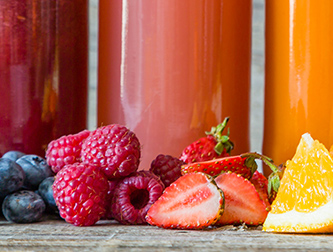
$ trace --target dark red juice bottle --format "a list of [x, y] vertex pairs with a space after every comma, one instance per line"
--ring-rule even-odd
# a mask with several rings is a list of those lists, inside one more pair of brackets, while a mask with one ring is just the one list
[[87, 115], [87, 80], [88, 52], [88, 0], [0, 0], [0, 155], [9, 150], [17, 150], [29, 153], [44, 155], [47, 144], [52, 140], [66, 134], [75, 133], [86, 128]]

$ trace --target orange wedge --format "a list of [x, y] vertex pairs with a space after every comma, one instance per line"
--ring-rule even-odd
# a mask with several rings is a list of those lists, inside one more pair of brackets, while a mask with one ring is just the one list
[[275, 201], [272, 204], [271, 209], [263, 225], [263, 231], [273, 232], [312, 233], [320, 233], [333, 232], [333, 160], [328, 150], [317, 140], [313, 140], [309, 133], [305, 133], [302, 137], [292, 160], [287, 161], [286, 166]]

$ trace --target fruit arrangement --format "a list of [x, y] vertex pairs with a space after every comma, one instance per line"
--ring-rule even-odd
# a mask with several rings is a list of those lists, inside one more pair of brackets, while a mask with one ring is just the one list
[[[16, 178], [12, 180], [12, 185], [0, 183], [2, 195], [4, 199], [3, 211], [6, 218], [13, 222], [29, 222], [38, 221], [47, 208], [58, 213], [67, 222], [77, 226], [91, 226], [101, 219], [113, 219], [122, 224], [148, 224], [166, 228], [191, 229], [202, 229], [215, 226], [244, 224], [256, 226], [264, 223], [279, 185], [278, 169], [269, 158], [257, 153], [246, 153], [232, 156], [231, 152], [234, 146], [229, 136], [229, 128], [224, 136], [223, 132], [226, 128], [229, 118], [226, 118], [219, 126], [213, 127], [207, 135], [188, 145], [177, 158], [166, 154], [160, 154], [152, 161], [149, 171], [139, 170], [141, 147], [139, 140], [135, 134], [123, 125], [113, 124], [100, 127], [92, 131], [84, 130], [72, 135], [63, 136], [50, 142], [46, 148], [45, 160], [18, 152], [11, 153], [13, 161], [9, 159], [10, 153], [2, 158]], [[17, 213], [11, 212], [12, 218], [7, 218], [9, 205], [18, 211], [25, 212], [20, 207], [7, 203], [15, 200], [34, 202], [36, 213], [32, 216], [27, 213], [25, 218], [18, 220], [14, 218]], [[272, 168], [272, 182], [258, 172], [256, 160], [261, 160]]]
[[182, 165], [181, 170], [182, 176], [165, 189], [162, 195], [151, 207], [148, 211], [146, 218], [149, 224], [165, 228], [190, 229], [202, 229], [211, 226], [234, 225], [244, 224], [255, 226], [262, 224], [265, 220], [270, 208], [268, 188], [268, 180], [262, 174], [257, 171], [257, 165], [254, 159], [260, 159], [271, 166], [275, 169], [274, 165], [268, 157], [254, 153], [246, 153], [242, 155], [232, 156], [200, 162]]
[[61, 217], [68, 222], [78, 226], [91, 226], [101, 219], [114, 219], [124, 224], [144, 224], [147, 211], [151, 205], [163, 192], [164, 186], [159, 177], [149, 171], [138, 171], [141, 152], [140, 142], [134, 133], [124, 126], [116, 124], [112, 124], [98, 128], [87, 135], [85, 130], [74, 135], [64, 136], [49, 143], [46, 153], [46, 158], [54, 171], [57, 171], [53, 187], [53, 195]]
[[[0, 199], [2, 203], [2, 213], [8, 221], [18, 223], [28, 223], [42, 220], [44, 213], [51, 213], [61, 217], [67, 222], [77, 226], [91, 226], [101, 219], [113, 219], [123, 225], [146, 224], [169, 229], [205, 229], [228, 225], [243, 225], [254, 226], [263, 225], [263, 232], [314, 233], [333, 232], [333, 154], [333, 146], [328, 150], [319, 141], [314, 139], [307, 133], [302, 136], [294, 157], [281, 166], [276, 166], [271, 159], [258, 153], [249, 152], [238, 155], [232, 155], [233, 144], [229, 137], [229, 129], [226, 135], [222, 134], [229, 120], [227, 117], [221, 124], [214, 128], [204, 137], [186, 146], [178, 158], [165, 154], [159, 154], [151, 163], [150, 170], [139, 170], [141, 147], [139, 140], [134, 133], [124, 126], [116, 124], [104, 126], [92, 131], [85, 130], [76, 134], [63, 136], [50, 142], [47, 148], [45, 158], [16, 151], [9, 151], [0, 158]], [[260, 160], [271, 168], [272, 172], [268, 178], [258, 171], [256, 160]]]

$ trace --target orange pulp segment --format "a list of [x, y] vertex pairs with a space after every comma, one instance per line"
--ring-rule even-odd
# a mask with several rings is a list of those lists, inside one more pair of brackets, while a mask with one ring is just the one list
[[312, 233], [333, 232], [333, 160], [328, 150], [317, 140], [313, 140], [309, 133], [304, 133], [302, 137], [292, 160], [287, 161], [283, 177], [282, 177], [279, 190], [275, 200], [272, 204], [271, 209], [263, 225], [263, 231], [274, 232], [303, 232]]
[[333, 158], [333, 146], [332, 144], [329, 151], [332, 158]]

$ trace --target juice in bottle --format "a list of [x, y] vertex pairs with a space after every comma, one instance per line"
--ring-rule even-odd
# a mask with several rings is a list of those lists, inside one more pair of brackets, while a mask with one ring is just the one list
[[0, 91], [1, 95], [0, 104], [0, 154], [12, 150], [18, 150], [27, 153], [44, 156], [46, 145], [52, 140], [66, 134], [75, 133], [86, 128], [87, 86], [88, 23], [87, 0], [0, 0]]
[[[266, 63], [264, 131], [263, 154], [272, 158], [278, 165], [292, 158], [302, 134], [308, 132], [329, 148], [333, 141], [333, 101], [332, 97], [333, 91], [333, 52], [332, 48], [333, 38], [333, 28], [332, 24], [333, 10], [333, 1], [327, 0], [318, 1], [310, 0], [268, 0], [266, 4]], [[266, 175], [270, 171], [264, 167]]]
[[113, 0], [100, 0], [98, 91], [98, 125], [118, 123], [128, 126], [137, 135], [142, 145], [142, 155], [140, 169], [149, 169], [151, 161], [160, 153], [179, 157], [183, 149], [192, 142], [205, 135], [205, 132], [223, 121], [224, 117], [229, 116], [230, 136], [235, 145], [234, 154], [249, 151], [249, 103], [251, 47], [251, 22], [252, 0]]

